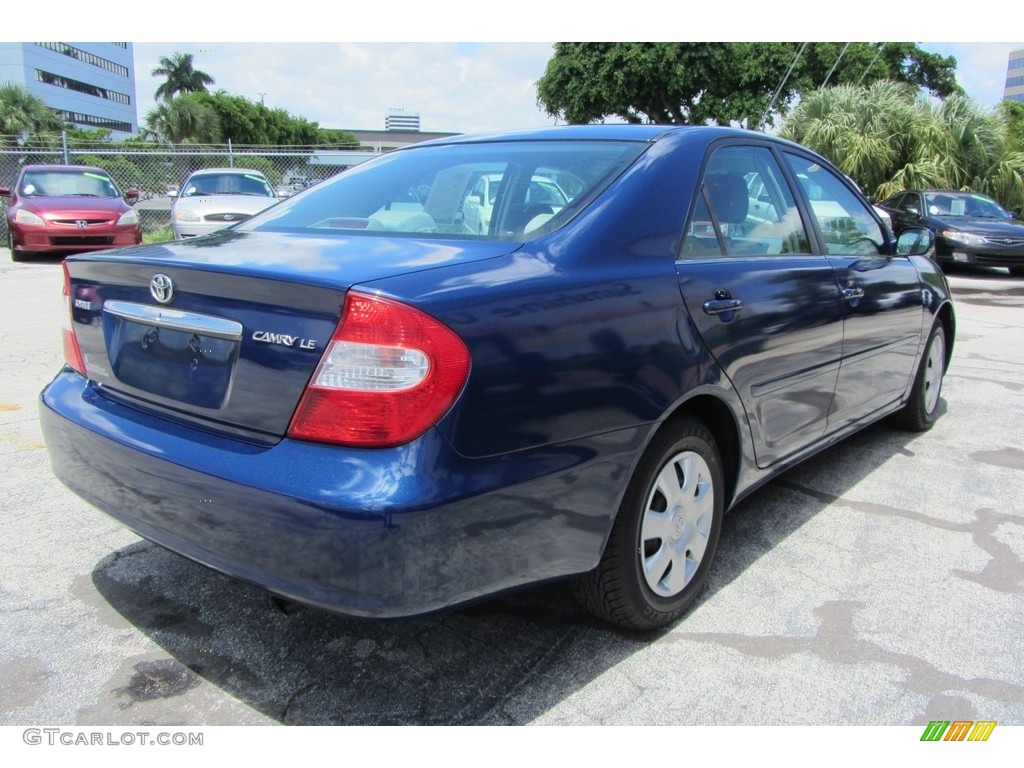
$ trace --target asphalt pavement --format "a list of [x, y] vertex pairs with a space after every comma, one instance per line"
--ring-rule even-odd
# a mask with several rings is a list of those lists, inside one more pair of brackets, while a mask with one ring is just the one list
[[922, 725], [932, 720], [988, 720], [1024, 726], [1024, 508], [1024, 281], [994, 270], [956, 273], [951, 279], [957, 301], [958, 337], [941, 404], [944, 414], [932, 431], [918, 436], [877, 424], [807, 462], [757, 492], [726, 518], [710, 582], [693, 610], [667, 631], [648, 636], [617, 631], [581, 613], [564, 585], [550, 585], [427, 619], [380, 623], [351, 620], [314, 610], [282, 611], [263, 591], [219, 575], [144, 541], [73, 495], [53, 478], [38, 422], [37, 394], [61, 366], [59, 258], [14, 264], [0, 251], [0, 725], [443, 724]]

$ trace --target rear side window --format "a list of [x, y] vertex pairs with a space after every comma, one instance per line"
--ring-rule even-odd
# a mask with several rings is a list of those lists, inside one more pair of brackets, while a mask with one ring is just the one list
[[773, 154], [768, 148], [759, 146], [728, 146], [716, 151], [708, 163], [683, 246], [683, 257], [697, 258], [717, 255], [740, 256], [790, 254], [811, 254], [810, 243], [792, 192]]
[[422, 237], [451, 237], [525, 239], [559, 227], [592, 200], [647, 148], [647, 142], [621, 141], [512, 141], [423, 147], [395, 152], [351, 169], [299, 196], [281, 203], [238, 227], [242, 230], [302, 232], [309, 231], [344, 234], [404, 234]]

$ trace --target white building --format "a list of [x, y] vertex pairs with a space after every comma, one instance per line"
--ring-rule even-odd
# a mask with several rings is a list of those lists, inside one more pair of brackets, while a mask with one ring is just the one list
[[420, 129], [420, 113], [407, 113], [403, 110], [399, 109], [391, 109], [387, 114], [385, 118], [385, 131], [391, 131], [418, 132]]

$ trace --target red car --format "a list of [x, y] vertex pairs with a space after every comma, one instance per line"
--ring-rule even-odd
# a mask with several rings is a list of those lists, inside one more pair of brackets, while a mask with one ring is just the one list
[[8, 242], [12, 260], [17, 261], [32, 253], [92, 251], [140, 244], [142, 239], [139, 215], [131, 206], [139, 197], [138, 189], [128, 189], [123, 196], [117, 186], [105, 171], [97, 167], [62, 165], [28, 165], [21, 170], [12, 188], [0, 187], [0, 196], [10, 199], [7, 206]]

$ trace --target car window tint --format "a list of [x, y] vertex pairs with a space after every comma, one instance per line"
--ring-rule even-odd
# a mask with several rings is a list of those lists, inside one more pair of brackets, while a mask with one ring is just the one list
[[814, 161], [804, 157], [786, 153], [786, 159], [803, 189], [822, 234], [828, 254], [875, 255], [884, 252], [886, 239], [880, 226], [868, 208], [840, 178]]
[[711, 215], [703, 193], [700, 193], [696, 203], [693, 215], [688, 225], [682, 251], [683, 257], [692, 258], [708, 258], [721, 257], [723, 254]]
[[920, 215], [921, 206], [919, 196], [915, 193], [907, 193], [901, 196], [895, 207], [904, 212], [915, 215]]
[[43, 196], [47, 197], [64, 196], [99, 197], [111, 198], [120, 196], [118, 189], [110, 178], [100, 171], [34, 171], [25, 173], [21, 183], [20, 194], [27, 196]]
[[811, 254], [810, 242], [795, 203], [794, 197], [772, 152], [767, 147], [729, 146], [716, 151], [708, 163], [701, 188], [702, 194], [688, 228], [683, 254], [693, 256], [708, 250], [700, 239], [708, 237], [705, 222], [713, 220], [717, 224], [722, 246], [728, 256], [771, 255], [786, 253]]
[[981, 195], [970, 193], [939, 193], [925, 193], [925, 202], [929, 215], [940, 216], [960, 216], [994, 218], [1010, 218], [1010, 214], [1003, 209], [998, 203], [990, 198]]
[[189, 179], [181, 193], [181, 197], [223, 195], [246, 195], [275, 197], [274, 192], [268, 181], [261, 176], [251, 173], [233, 172], [231, 173], [208, 173], [196, 174]]

